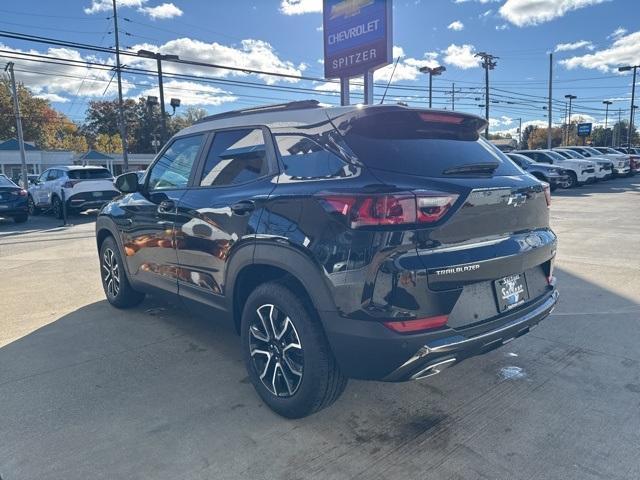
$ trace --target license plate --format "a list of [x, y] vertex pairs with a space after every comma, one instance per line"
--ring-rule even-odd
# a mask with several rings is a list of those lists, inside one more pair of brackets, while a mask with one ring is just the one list
[[102, 196], [102, 192], [92, 192], [92, 196], [95, 197], [100, 197]]
[[517, 307], [526, 302], [529, 298], [526, 281], [524, 274], [514, 274], [495, 281], [494, 286], [500, 312], [507, 311]]

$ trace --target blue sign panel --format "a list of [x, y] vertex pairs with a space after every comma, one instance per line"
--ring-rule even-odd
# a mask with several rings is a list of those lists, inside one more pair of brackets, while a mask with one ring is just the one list
[[578, 124], [577, 125], [577, 135], [581, 137], [586, 137], [592, 134], [592, 123], [580, 123]]
[[391, 0], [323, 0], [324, 58], [325, 78], [347, 78], [362, 74], [369, 70], [373, 70], [389, 64], [392, 60], [392, 15]]

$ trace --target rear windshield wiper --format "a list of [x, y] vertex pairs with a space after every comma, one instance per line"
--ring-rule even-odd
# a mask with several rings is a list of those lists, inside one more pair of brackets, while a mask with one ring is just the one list
[[493, 162], [495, 163], [482, 163], [468, 164], [460, 166], [450, 168], [443, 171], [443, 175], [454, 175], [458, 174], [467, 175], [479, 174], [484, 175], [492, 175], [499, 166], [499, 163]]

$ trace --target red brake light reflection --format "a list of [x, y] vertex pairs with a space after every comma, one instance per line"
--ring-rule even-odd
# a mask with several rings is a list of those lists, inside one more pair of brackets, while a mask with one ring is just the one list
[[445, 326], [448, 320], [448, 316], [446, 315], [437, 316], [407, 321], [388, 321], [383, 324], [388, 328], [399, 333], [413, 333], [426, 330], [438, 328]]

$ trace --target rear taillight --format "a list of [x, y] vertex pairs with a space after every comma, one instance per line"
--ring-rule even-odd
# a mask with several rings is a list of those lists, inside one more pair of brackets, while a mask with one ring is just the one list
[[388, 321], [383, 323], [386, 327], [398, 333], [412, 333], [444, 327], [448, 320], [448, 315], [441, 315], [437, 316], [405, 321]]
[[545, 183], [543, 187], [544, 191], [545, 198], [548, 209], [551, 205], [551, 194], [550, 185], [546, 183]]
[[64, 188], [73, 188], [73, 186], [80, 182], [77, 180], [67, 180], [63, 185]]
[[19, 190], [11, 191], [12, 195], [17, 196], [24, 197], [28, 195], [28, 193], [26, 190], [23, 189]]
[[345, 217], [352, 228], [372, 226], [385, 226], [411, 224], [428, 224], [437, 222], [445, 215], [457, 199], [459, 195], [440, 192], [399, 192], [401, 193], [368, 195], [364, 194], [351, 194], [347, 195], [330, 193], [322, 193], [318, 195], [327, 210]]

